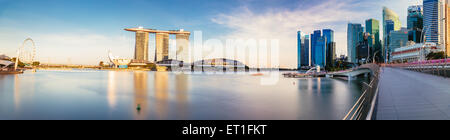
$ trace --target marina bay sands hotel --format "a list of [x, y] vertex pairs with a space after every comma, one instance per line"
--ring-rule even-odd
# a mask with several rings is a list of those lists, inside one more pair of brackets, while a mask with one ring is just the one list
[[150, 29], [144, 29], [145, 28], [141, 27], [136, 28], [128, 28], [124, 30], [128, 31], [135, 32], [136, 36], [135, 41], [136, 39], [135, 46], [135, 54], [134, 59], [139, 63], [149, 63], [148, 45], [149, 46], [149, 33], [155, 34], [155, 58], [154, 63], [158, 62], [168, 60], [169, 54], [169, 35], [176, 35], [176, 58], [177, 60], [186, 62], [188, 60], [189, 50], [188, 45], [189, 47], [189, 40], [190, 32], [184, 31], [183, 29], [179, 30], [173, 30], [165, 31]]

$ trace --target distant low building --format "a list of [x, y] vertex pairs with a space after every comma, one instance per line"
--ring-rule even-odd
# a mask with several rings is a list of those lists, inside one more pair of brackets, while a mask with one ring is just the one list
[[112, 63], [114, 67], [123, 68], [128, 68], [128, 64], [129, 66], [132, 62], [132, 59], [120, 58], [114, 57], [110, 51], [109, 53], [109, 59], [111, 63]]
[[204, 60], [196, 61], [193, 63], [192, 64], [192, 68], [193, 66], [194, 70], [198, 70], [200, 69], [203, 71], [215, 71], [219, 70], [219, 71], [228, 69], [228, 70], [232, 69], [233, 70], [246, 70], [250, 68], [243, 63], [236, 60], [232, 60], [224, 58], [217, 58], [215, 59], [206, 59]]
[[0, 71], [10, 71], [14, 65], [15, 63], [8, 60], [1, 60], [0, 58]]
[[391, 63], [398, 63], [413, 62], [425, 59], [424, 57], [431, 52], [435, 52], [439, 51], [438, 47], [437, 47], [436, 43], [424, 43], [426, 44], [421, 43], [419, 44], [415, 44], [403, 47], [397, 48], [392, 52], [391, 59]]

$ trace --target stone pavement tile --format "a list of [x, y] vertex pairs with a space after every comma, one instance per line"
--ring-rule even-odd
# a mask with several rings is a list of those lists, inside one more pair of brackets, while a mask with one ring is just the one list
[[445, 103], [447, 104], [435, 104], [436, 107], [442, 112], [450, 118], [450, 103]]
[[407, 100], [394, 100], [394, 104], [397, 106], [398, 104], [398, 106], [409, 105], [418, 105], [431, 104], [427, 101], [423, 100], [413, 100], [415, 101]]
[[414, 109], [405, 109], [397, 110], [397, 114], [400, 120], [401, 119], [414, 120], [418, 119], [421, 120], [431, 119], [435, 120], [448, 119], [447, 115], [443, 113], [443, 112], [436, 108], [418, 108]]
[[410, 113], [412, 114], [399, 114], [398, 117], [399, 120], [444, 120], [448, 119], [448, 117], [440, 112], [432, 112], [434, 113], [424, 114], [416, 114]]
[[396, 115], [384, 115], [376, 118], [379, 120], [398, 120], [398, 116]]
[[437, 104], [450, 104], [450, 97], [444, 97], [434, 96], [432, 97], [426, 97], [426, 100], [430, 102], [430, 103]]
[[410, 104], [404, 105], [396, 104], [395, 108], [398, 110], [411, 109], [418, 109], [433, 108], [437, 108], [434, 104], [426, 103], [422, 104]]
[[377, 110], [377, 119], [384, 120], [394, 120], [398, 118], [395, 107], [393, 106], [389, 106], [391, 107], [379, 107]]
[[383, 68], [386, 70], [381, 74], [381, 78], [379, 86], [379, 95], [377, 107], [378, 107], [377, 114], [377, 119], [382, 119], [421, 120], [433, 120], [450, 119], [450, 79], [447, 79], [422, 73], [399, 69], [387, 68]]

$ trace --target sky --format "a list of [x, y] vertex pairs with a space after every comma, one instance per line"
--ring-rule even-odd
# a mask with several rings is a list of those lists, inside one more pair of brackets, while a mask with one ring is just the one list
[[[109, 49], [116, 56], [133, 59], [135, 42], [134, 43], [135, 34], [122, 29], [141, 26], [153, 29], [168, 30], [183, 29], [187, 31], [202, 31], [203, 40], [218, 39], [225, 43], [227, 39], [279, 39], [279, 62], [281, 67], [296, 68], [297, 48], [296, 34], [298, 30], [307, 33], [326, 28], [333, 29], [335, 33], [335, 41], [337, 45], [337, 55], [346, 54], [347, 22], [364, 24], [365, 20], [372, 18], [382, 21], [382, 7], [386, 6], [399, 14], [402, 26], [406, 27], [407, 6], [421, 4], [422, 0], [38, 0], [0, 0], [0, 54], [5, 54], [14, 57], [18, 48], [26, 38], [32, 38], [36, 46], [36, 59], [44, 63], [97, 65], [100, 61], [107, 61]], [[150, 54], [154, 46], [154, 40], [150, 37]], [[191, 46], [193, 41], [193, 35], [191, 35]], [[25, 46], [31, 46], [28, 42]], [[172, 46], [171, 52], [175, 51]]]

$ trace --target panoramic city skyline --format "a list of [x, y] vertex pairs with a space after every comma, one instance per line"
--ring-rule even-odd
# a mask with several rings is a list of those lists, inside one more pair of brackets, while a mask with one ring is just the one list
[[[290, 0], [273, 1], [275, 0], [257, 1], [250, 0], [240, 1], [235, 0], [223, 2], [217, 1], [205, 3], [201, 1], [193, 1], [182, 5], [173, 5], [173, 3], [185, 3], [181, 1], [110, 1], [106, 4], [101, 1], [94, 2], [90, 1], [83, 2], [57, 1], [47, 0], [49, 1], [0, 1], [0, 41], [1, 53], [14, 57], [17, 49], [24, 39], [31, 37], [36, 42], [37, 50], [37, 59], [43, 63], [83, 64], [96, 65], [100, 61], [107, 61], [107, 51], [111, 50], [114, 54], [123, 57], [132, 58], [134, 53], [134, 34], [125, 31], [122, 29], [141, 26], [148, 28], [167, 30], [183, 29], [191, 32], [202, 31], [203, 35], [203, 41], [210, 39], [220, 39], [225, 44], [225, 39], [280, 39], [280, 67], [296, 68], [297, 46], [296, 36], [297, 30], [311, 34], [313, 30], [329, 28], [335, 31], [337, 47], [337, 55], [346, 54], [347, 47], [346, 30], [347, 22], [364, 24], [365, 20], [372, 18], [382, 21], [382, 7], [385, 6], [393, 10], [399, 15], [402, 27], [406, 27], [407, 7], [411, 5], [419, 4], [423, 1], [409, 0], [401, 0], [395, 1], [381, 0], [377, 1], [341, 0], [298, 1]], [[149, 5], [145, 8], [136, 8], [142, 5]], [[155, 46], [149, 46], [150, 50]]]

